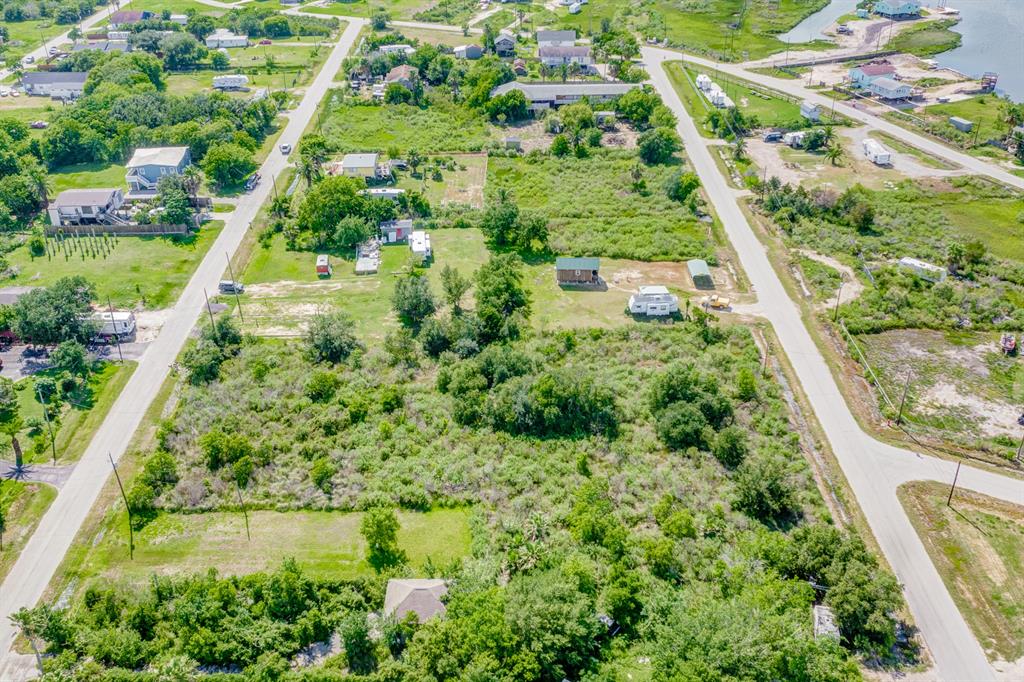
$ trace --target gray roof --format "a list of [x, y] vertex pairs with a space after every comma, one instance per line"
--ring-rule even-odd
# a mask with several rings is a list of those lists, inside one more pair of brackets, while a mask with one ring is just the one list
[[23, 73], [21, 80], [22, 84], [31, 85], [57, 84], [80, 85], [84, 85], [88, 76], [87, 72], [33, 71]]
[[377, 153], [351, 153], [344, 156], [342, 160], [342, 167], [346, 168], [350, 167], [355, 168], [364, 168], [368, 166], [372, 166], [376, 164], [379, 156]]
[[105, 52], [126, 52], [130, 50], [128, 41], [124, 40], [105, 40], [96, 42], [83, 42], [77, 43], [72, 47], [72, 52], [79, 52], [87, 50], [99, 50]]
[[576, 41], [576, 30], [541, 30], [536, 32], [536, 38], [538, 43], [544, 42], [565, 41]]
[[497, 96], [515, 89], [521, 90], [528, 99], [532, 100], [553, 99], [556, 95], [571, 96], [619, 96], [641, 85], [637, 83], [601, 82], [595, 81], [591, 82], [553, 83], [524, 83], [513, 81], [494, 88], [491, 92], [491, 97]]
[[113, 194], [117, 192], [118, 188], [105, 188], [103, 189], [71, 189], [63, 191], [53, 200], [51, 206], [58, 208], [63, 207], [88, 206], [104, 206], [110, 201]]
[[599, 270], [600, 261], [598, 257], [558, 257], [556, 260], [556, 270]]
[[556, 46], [541, 46], [538, 51], [538, 56], [542, 58], [547, 57], [576, 57], [589, 56], [591, 51], [590, 47], [586, 46], [570, 46], [566, 47]]
[[136, 149], [126, 167], [132, 168], [149, 165], [176, 167], [180, 164], [190, 149], [186, 146], [176, 146], [174, 147], [163, 147], [141, 148]]
[[688, 261], [687, 262], [687, 267], [692, 277], [704, 275], [710, 277], [711, 274], [707, 262], [701, 259], [693, 259]]
[[393, 616], [400, 621], [409, 613], [415, 613], [421, 623], [438, 614], [445, 614], [446, 608], [441, 599], [447, 592], [447, 586], [444, 580], [436, 579], [391, 579], [387, 584], [384, 606], [384, 614]]
[[891, 90], [896, 90], [906, 85], [887, 77], [880, 77], [873, 80], [870, 87], [880, 87]]

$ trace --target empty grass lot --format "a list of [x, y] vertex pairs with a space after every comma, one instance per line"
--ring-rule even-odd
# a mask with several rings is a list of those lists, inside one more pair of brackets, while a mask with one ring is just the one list
[[993, 660], [1017, 661], [1024, 653], [1024, 508], [963, 490], [956, 490], [951, 508], [946, 505], [949, 488], [944, 483], [916, 482], [900, 487], [899, 496], [939, 573], [975, 635]]
[[962, 41], [962, 35], [949, 29], [958, 22], [954, 20], [938, 20], [919, 23], [900, 32], [887, 42], [885, 49], [909, 53], [922, 57], [929, 57], [952, 49], [960, 45]]
[[979, 140], [983, 141], [989, 137], [1005, 134], [1008, 127], [1002, 119], [1001, 112], [1002, 99], [993, 95], [982, 95], [955, 102], [932, 105], [924, 108], [923, 112], [926, 116], [937, 119], [941, 122], [947, 122], [949, 117], [957, 116], [974, 122], [976, 128], [980, 125]]
[[3, 538], [3, 550], [0, 554], [0, 579], [4, 578], [43, 515], [58, 493], [54, 488], [41, 484], [8, 480], [4, 479], [0, 483], [0, 510], [3, 514], [5, 522]]
[[549, 218], [550, 246], [558, 254], [583, 256], [591, 255], [642, 260], [680, 260], [711, 255], [712, 248], [705, 225], [697, 221], [689, 210], [668, 198], [663, 189], [665, 182], [681, 168], [673, 165], [642, 166], [647, 189], [642, 195], [631, 190], [630, 169], [639, 161], [635, 152], [618, 150], [597, 150], [590, 157], [491, 158], [488, 163], [487, 197], [492, 198], [500, 188], [507, 189], [520, 208], [539, 211]]
[[[481, 209], [483, 205], [483, 191], [486, 180], [488, 159], [486, 154], [456, 154], [451, 156], [456, 166], [456, 170], [442, 170], [440, 179], [436, 180], [431, 172], [424, 172], [425, 164], [420, 169], [420, 177], [414, 177], [409, 173], [401, 173], [396, 184], [399, 188], [422, 191], [432, 206], [437, 206], [447, 203], [468, 204]], [[445, 160], [449, 157], [439, 157]]]
[[53, 182], [53, 195], [68, 189], [104, 188], [116, 188], [127, 189], [127, 184], [125, 180], [126, 169], [124, 165], [104, 162], [92, 162], [65, 166], [51, 171], [50, 176]]
[[391, 19], [412, 19], [416, 13], [427, 9], [436, 3], [431, 0], [363, 0], [347, 1], [343, 0], [329, 3], [322, 7], [309, 7], [302, 10], [313, 13], [336, 16], [345, 16], [368, 17], [380, 10], [386, 11]]
[[390, 147], [398, 147], [403, 153], [413, 148], [421, 153], [464, 152], [480, 150], [497, 136], [485, 116], [437, 96], [432, 98], [429, 106], [356, 104], [348, 103], [330, 107], [322, 123], [322, 131], [332, 149], [338, 152], [385, 151]]
[[138, 304], [151, 309], [163, 308], [172, 304], [223, 227], [223, 221], [212, 221], [205, 224], [200, 231], [185, 238], [171, 237], [122, 237], [117, 240], [110, 254], [105, 257], [82, 256], [80, 251], [67, 258], [62, 256], [33, 258], [24, 245], [7, 254], [7, 261], [18, 270], [18, 275], [5, 283], [9, 286], [33, 285], [46, 287], [64, 276], [85, 275], [96, 285], [99, 300], [105, 300], [109, 294], [115, 307], [132, 307]]
[[[240, 512], [210, 512], [198, 514], [163, 513], [134, 536], [136, 545], [133, 562], [128, 559], [128, 540], [121, 515], [112, 513], [105, 522], [106, 529], [87, 552], [77, 570], [82, 582], [95, 578], [144, 584], [152, 573], [161, 575], [197, 573], [213, 568], [226, 575], [239, 575], [275, 569], [285, 557], [294, 557], [305, 570], [316, 577], [346, 579], [372, 575], [373, 571], [365, 561], [366, 547], [359, 530], [362, 513], [302, 511], [293, 512], [249, 511], [251, 542], [246, 539], [245, 522]], [[468, 555], [470, 550], [470, 509], [444, 509], [423, 513], [399, 511], [398, 545], [407, 553], [411, 566], [419, 566], [429, 558], [436, 564], [442, 565]]]

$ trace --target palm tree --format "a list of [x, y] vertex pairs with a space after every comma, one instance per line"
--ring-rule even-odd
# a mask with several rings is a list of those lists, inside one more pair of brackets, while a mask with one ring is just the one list
[[844, 151], [841, 145], [837, 144], [831, 144], [826, 150], [824, 155], [831, 163], [834, 166], [838, 165], [838, 161], [844, 156]]
[[191, 197], [194, 205], [197, 202], [198, 192], [201, 186], [203, 178], [202, 173], [198, 166], [194, 165], [189, 165], [182, 173], [184, 187]]
[[48, 205], [49, 201], [49, 197], [53, 190], [53, 183], [52, 179], [41, 164], [37, 163], [33, 163], [26, 169], [28, 177], [31, 179], [39, 199], [39, 205], [44, 206]]
[[568, 65], [567, 70], [569, 77], [573, 78], [580, 75], [581, 71], [581, 68], [579, 64], [575, 62], [573, 62]]
[[305, 182], [308, 189], [320, 178], [320, 167], [314, 157], [310, 156], [300, 156], [297, 167], [300, 176]]
[[746, 152], [746, 142], [744, 137], [737, 137], [734, 144], [733, 153], [734, 160], [741, 160], [745, 158]]
[[827, 145], [831, 144], [835, 139], [835, 132], [833, 126], [829, 125], [824, 127], [823, 131], [824, 135], [822, 139], [824, 144]]
[[545, 65], [541, 63], [539, 70], [540, 75], [542, 79], [542, 81], [546, 81], [547, 77], [549, 77], [550, 73], [550, 69]]

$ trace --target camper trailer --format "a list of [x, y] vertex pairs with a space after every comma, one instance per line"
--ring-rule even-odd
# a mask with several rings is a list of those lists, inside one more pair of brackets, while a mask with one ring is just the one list
[[132, 336], [136, 329], [136, 321], [133, 312], [113, 311], [105, 311], [91, 314], [88, 318], [97, 326], [97, 336], [104, 338], [123, 338]]
[[804, 131], [788, 132], [783, 137], [783, 142], [787, 145], [793, 148], [799, 148], [803, 146], [806, 133]]
[[326, 254], [319, 254], [316, 258], [316, 273], [319, 279], [329, 277], [334, 273], [331, 265], [329, 256]]
[[873, 163], [877, 165], [887, 165], [891, 164], [891, 152], [876, 140], [868, 138], [862, 142], [864, 155]]
[[628, 303], [629, 312], [633, 314], [639, 314], [651, 316], [664, 316], [669, 315], [679, 311], [679, 304], [678, 297], [670, 293], [665, 286], [640, 286], [638, 292], [630, 296]]
[[232, 74], [228, 75], [213, 76], [212, 87], [219, 90], [239, 90], [248, 87], [248, 76], [241, 74]]

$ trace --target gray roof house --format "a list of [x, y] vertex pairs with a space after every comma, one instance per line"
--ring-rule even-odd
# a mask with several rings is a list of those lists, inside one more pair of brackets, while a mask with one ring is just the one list
[[133, 192], [149, 193], [155, 191], [160, 178], [167, 175], [180, 175], [191, 162], [189, 146], [178, 146], [176, 147], [164, 147], [142, 148], [136, 149], [132, 157], [127, 164], [126, 180], [130, 189], [129, 196]]
[[72, 52], [76, 53], [87, 50], [98, 50], [104, 52], [120, 52], [122, 53], [130, 51], [130, 46], [127, 40], [101, 40], [103, 41], [85, 42], [77, 42], [72, 48]]
[[576, 30], [541, 30], [536, 32], [536, 38], [539, 47], [548, 46], [572, 46], [576, 40]]
[[402, 620], [410, 613], [415, 613], [418, 622], [422, 623], [437, 615], [443, 616], [447, 609], [440, 599], [447, 594], [447, 585], [444, 580], [436, 579], [390, 579], [387, 584], [383, 611], [385, 615], [393, 616], [398, 620]]
[[538, 48], [538, 56], [541, 62], [546, 66], [551, 67], [555, 67], [574, 63], [583, 66], [588, 66], [593, 63], [593, 60], [590, 47], [586, 46], [549, 46], [545, 45]]
[[87, 72], [30, 71], [24, 73], [21, 77], [21, 84], [26, 94], [38, 96], [48, 96], [61, 99], [74, 99], [83, 93], [84, 85], [88, 76]]
[[586, 97], [592, 104], [602, 104], [610, 102], [633, 89], [642, 87], [637, 83], [601, 82], [600, 81], [563, 83], [559, 82], [535, 83], [523, 83], [514, 81], [495, 87], [489, 95], [495, 97], [515, 89], [524, 92], [530, 110], [536, 112], [555, 107], [575, 103]]
[[473, 44], [456, 46], [453, 50], [456, 57], [462, 59], [473, 60], [481, 58], [483, 55], [483, 50], [481, 46]]
[[514, 34], [506, 29], [502, 29], [494, 40], [496, 53], [500, 56], [510, 56], [514, 54], [516, 43], [516, 38]]
[[103, 189], [76, 189], [66, 190], [57, 195], [48, 207], [51, 225], [56, 226], [64, 225], [118, 223], [123, 222], [115, 213], [124, 203], [123, 192], [118, 188], [107, 188]]

